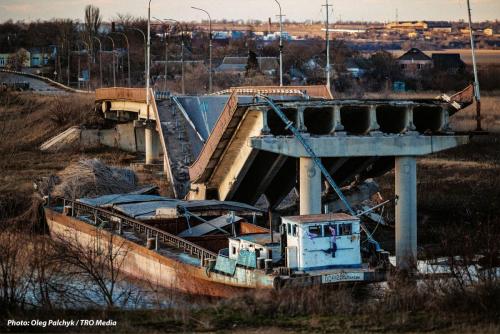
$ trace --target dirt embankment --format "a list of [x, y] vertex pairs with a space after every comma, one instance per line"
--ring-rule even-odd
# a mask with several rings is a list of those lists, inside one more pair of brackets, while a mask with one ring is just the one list
[[39, 151], [39, 144], [71, 126], [78, 125], [99, 126], [103, 120], [94, 112], [94, 97], [90, 95], [71, 94], [62, 96], [52, 96], [42, 95], [30, 92], [21, 93], [9, 92], [0, 92], [0, 219], [18, 215], [30, 206], [30, 198], [33, 192], [33, 181], [41, 177], [46, 177], [63, 169], [72, 161], [79, 159], [82, 154], [88, 153], [93, 157], [101, 158], [105, 161], [117, 164], [124, 163], [134, 157], [117, 150], [105, 149], [93, 152], [70, 152], [48, 153]]

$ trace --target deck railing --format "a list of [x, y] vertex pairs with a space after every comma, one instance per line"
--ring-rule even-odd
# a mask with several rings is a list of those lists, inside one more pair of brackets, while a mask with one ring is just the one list
[[[217, 254], [195, 244], [187, 240], [154, 227], [132, 218], [101, 208], [96, 207], [79, 202], [59, 197], [49, 199], [48, 207], [52, 207], [63, 206], [61, 207], [71, 209], [66, 211], [73, 217], [77, 217], [86, 216], [97, 228], [104, 222], [108, 222], [111, 224], [118, 224], [118, 231], [122, 231], [123, 228], [128, 227], [139, 233], [143, 233], [150, 238], [156, 238], [157, 246], [161, 242], [190, 255], [196, 256], [200, 261], [200, 266], [204, 266], [206, 259], [217, 259]], [[113, 228], [113, 233], [115, 233]]]

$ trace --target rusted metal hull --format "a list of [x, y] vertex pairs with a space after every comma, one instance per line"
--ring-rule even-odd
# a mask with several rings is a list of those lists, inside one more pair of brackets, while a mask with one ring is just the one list
[[[121, 270], [128, 275], [158, 286], [181, 291], [186, 293], [217, 297], [231, 297], [255, 288], [272, 289], [273, 285], [267, 286], [255, 284], [254, 286], [239, 284], [225, 276], [212, 273], [207, 273], [206, 268], [179, 262], [117, 235], [113, 235], [112, 241], [114, 245], [126, 246], [128, 251]], [[89, 242], [99, 236], [111, 237], [111, 233], [95, 227], [75, 218], [67, 216], [46, 207], [45, 213], [51, 235], [72, 236], [68, 241], [77, 240], [82, 243]]]

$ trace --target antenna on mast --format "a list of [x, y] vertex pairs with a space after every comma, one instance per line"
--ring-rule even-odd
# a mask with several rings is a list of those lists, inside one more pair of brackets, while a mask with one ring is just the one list
[[469, 25], [470, 38], [472, 58], [473, 65], [474, 79], [474, 94], [476, 101], [476, 131], [482, 131], [481, 122], [481, 104], [480, 89], [479, 85], [478, 76], [477, 66], [475, 54], [475, 45], [472, 26], [472, 17], [471, 13], [470, 0], [467, 0], [468, 13]]

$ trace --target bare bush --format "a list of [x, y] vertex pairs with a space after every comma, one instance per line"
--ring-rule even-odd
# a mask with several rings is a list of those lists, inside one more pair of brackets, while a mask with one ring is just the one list
[[96, 126], [103, 123], [103, 119], [97, 112], [94, 107], [94, 101], [92, 97], [81, 95], [72, 95], [70, 96], [55, 97], [51, 105], [49, 113], [49, 117], [52, 122], [59, 126], [71, 126], [75, 125]]

